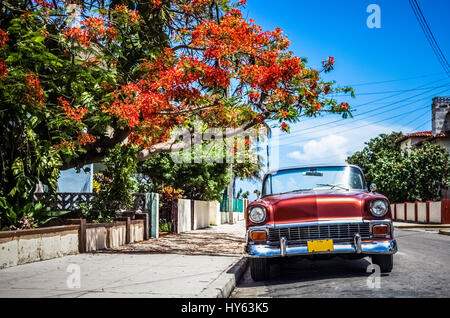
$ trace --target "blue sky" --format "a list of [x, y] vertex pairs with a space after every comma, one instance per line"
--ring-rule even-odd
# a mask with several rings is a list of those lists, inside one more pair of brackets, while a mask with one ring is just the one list
[[[365, 142], [381, 133], [400, 131], [407, 133], [415, 131], [431, 130], [431, 105], [433, 97], [450, 95], [450, 78], [440, 65], [414, 15], [408, 0], [344, 0], [286, 1], [248, 0], [245, 15], [267, 30], [280, 26], [291, 41], [291, 50], [298, 56], [308, 58], [309, 66], [320, 68], [322, 60], [332, 55], [336, 59], [335, 70], [325, 75], [325, 80], [334, 80], [341, 86], [352, 85], [358, 97], [341, 99], [351, 104], [356, 118], [339, 121], [340, 116], [332, 115], [307, 120], [291, 126], [291, 134], [282, 134], [279, 140], [278, 157], [272, 140], [271, 169], [295, 165], [344, 162], [347, 156], [363, 148]], [[421, 9], [444, 55], [450, 60], [450, 20], [448, 16], [450, 9], [450, 0], [418, 0]], [[370, 14], [365, 11], [370, 4], [378, 4], [381, 10], [381, 28], [368, 29], [366, 21]], [[254, 188], [258, 186], [239, 183], [245, 189]], [[385, 83], [366, 85], [374, 82]]]

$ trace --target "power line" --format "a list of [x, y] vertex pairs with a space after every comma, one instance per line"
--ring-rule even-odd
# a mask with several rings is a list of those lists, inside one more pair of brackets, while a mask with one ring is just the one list
[[[352, 127], [348, 129], [336, 132], [334, 133], [337, 134], [341, 134], [350, 131], [379, 123], [390, 120], [413, 113], [425, 109], [426, 109], [430, 106], [426, 106], [414, 110], [412, 111], [402, 113], [395, 116], [394, 116], [370, 123], [371, 124], [366, 124], [356, 127]], [[322, 138], [330, 135], [328, 134], [324, 134], [326, 135], [321, 135], [306, 139], [302, 140], [302, 142], [313, 140], [318, 138]], [[287, 145], [288, 144], [284, 144], [280, 143], [279, 146]]]
[[[375, 92], [357, 93], [355, 93], [356, 96], [367, 95], [371, 95], [386, 94], [395, 93], [408, 92], [421, 90], [434, 89], [445, 87], [450, 85], [447, 84], [447, 85], [436, 86], [434, 87], [418, 88], [402, 90], [384, 91]], [[337, 96], [347, 96], [343, 94], [337, 94], [339, 95], [334, 95]]]
[[416, 131], [420, 128], [426, 124], [428, 124], [430, 120], [431, 119], [428, 119], [420, 125], [415, 128], [414, 127], [414, 131]]
[[431, 47], [439, 62], [449, 77], [450, 75], [450, 66], [445, 56], [442, 52], [423, 14], [416, 0], [408, 0], [413, 10], [415, 16], [425, 35]]
[[[365, 103], [353, 106], [354, 107], [361, 107], [369, 105], [372, 105], [380, 101], [385, 101], [390, 98], [400, 96], [398, 95], [402, 95], [406, 92], [402, 92], [400, 93], [396, 93], [386, 97], [382, 97], [374, 100], [371, 100]], [[441, 81], [447, 79], [445, 78], [440, 78], [440, 79], [417, 86], [415, 89], [419, 89], [424, 87], [425, 86], [435, 84]], [[316, 119], [316, 117], [311, 117], [303, 120], [302, 122], [307, 122], [311, 120]], [[330, 122], [331, 123], [337, 122], [345, 119], [339, 119], [334, 121]], [[405, 100], [401, 100], [393, 104], [395, 104], [399, 103], [403, 101]], [[363, 114], [357, 114], [359, 115], [355, 115], [355, 117], [361, 115]], [[421, 94], [410, 97], [412, 98], [416, 96], [418, 96]], [[448, 86], [450, 83], [447, 83]], [[293, 133], [291, 136], [294, 135]]]
[[343, 86], [349, 86], [354, 87], [361, 86], [374, 85], [388, 83], [401, 81], [405, 81], [415, 79], [429, 77], [443, 74], [445, 73], [441, 72], [439, 73], [435, 73], [424, 75], [399, 79], [386, 80], [380, 81], [369, 82], [357, 84], [353, 84], [345, 85]]
[[[359, 114], [353, 117], [359, 117], [363, 115], [395, 105], [411, 99], [415, 97], [429, 93], [436, 89], [429, 89], [428, 91], [409, 97], [403, 99], [399, 101], [375, 108]], [[306, 131], [309, 131], [319, 127], [327, 126], [334, 123], [341, 122], [349, 119], [339, 119], [334, 121], [330, 122], [323, 123], [315, 126], [304, 129], [301, 132], [289, 135], [287, 139], [290, 139], [299, 135]], [[436, 95], [436, 93], [432, 94], [420, 99], [417, 99], [409, 103], [401, 105], [401, 106], [389, 109], [389, 110], [374, 114], [377, 115], [375, 116], [393, 111], [418, 102], [424, 100], [428, 99]], [[362, 118], [352, 121], [355, 122], [361, 120], [367, 119], [367, 117]], [[447, 90], [448, 89], [438, 92], [438, 94]], [[450, 83], [449, 83], [445, 86], [448, 86]]]
[[428, 108], [426, 111], [419, 116], [418, 116], [409, 122], [403, 125], [406, 127], [407, 127], [418, 120], [422, 118], [420, 117], [427, 115], [429, 111]]

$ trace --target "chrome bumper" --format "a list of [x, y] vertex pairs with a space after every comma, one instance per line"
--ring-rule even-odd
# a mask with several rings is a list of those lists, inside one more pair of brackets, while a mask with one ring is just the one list
[[263, 258], [283, 257], [320, 254], [361, 254], [365, 255], [380, 254], [385, 254], [389, 255], [397, 253], [397, 244], [395, 239], [392, 240], [372, 241], [349, 243], [340, 243], [338, 242], [334, 243], [334, 250], [327, 252], [308, 252], [308, 247], [305, 245], [294, 245], [290, 246], [286, 244], [281, 243], [280, 246], [262, 245], [250, 243], [245, 247], [246, 257]]

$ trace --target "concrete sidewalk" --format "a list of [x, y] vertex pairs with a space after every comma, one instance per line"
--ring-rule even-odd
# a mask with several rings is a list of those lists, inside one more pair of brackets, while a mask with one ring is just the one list
[[83, 297], [178, 297], [182, 298], [201, 297], [228, 297], [246, 268], [246, 262], [242, 257], [245, 233], [245, 226], [243, 222], [232, 225], [225, 225], [178, 235], [168, 235], [161, 238], [126, 246], [118, 250], [70, 256], [12, 267], [0, 270], [0, 297], [68, 297], [72, 298]]

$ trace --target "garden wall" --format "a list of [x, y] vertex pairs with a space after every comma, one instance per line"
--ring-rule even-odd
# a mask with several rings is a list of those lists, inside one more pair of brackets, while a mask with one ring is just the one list
[[83, 219], [77, 219], [67, 220], [70, 225], [27, 230], [9, 231], [0, 232], [0, 269], [13, 266], [76, 254], [106, 249], [114, 249], [126, 244], [142, 241], [148, 238], [148, 228], [146, 232], [146, 222], [147, 218], [145, 215], [143, 219], [132, 219], [128, 217], [123, 221], [111, 223], [88, 223]]
[[210, 202], [206, 201], [194, 201], [193, 207], [194, 209], [193, 213], [190, 214], [193, 215], [193, 230], [202, 229], [209, 227], [211, 223], [210, 220]]
[[209, 201], [209, 213], [210, 225], [213, 225], [218, 226], [222, 224], [220, 208], [220, 203], [217, 201]]
[[[230, 217], [229, 212], [220, 212], [220, 203], [216, 201], [202, 201], [183, 199], [178, 199], [176, 209], [176, 218], [175, 222], [176, 233], [182, 233], [205, 228], [212, 226], [218, 226], [218, 225], [230, 223], [229, 217]], [[233, 223], [244, 219], [244, 212], [233, 212]], [[249, 202], [245, 199], [245, 208]]]
[[391, 207], [392, 215], [394, 220], [399, 221], [419, 223], [432, 224], [450, 224], [450, 204], [449, 200], [444, 200], [436, 202], [431, 201], [423, 202], [415, 202], [413, 203], [409, 202], [396, 204], [392, 204]]
[[79, 253], [79, 225], [73, 225], [71, 226], [62, 226], [36, 229], [0, 232], [0, 268], [4, 268], [33, 262], [55, 258]]

